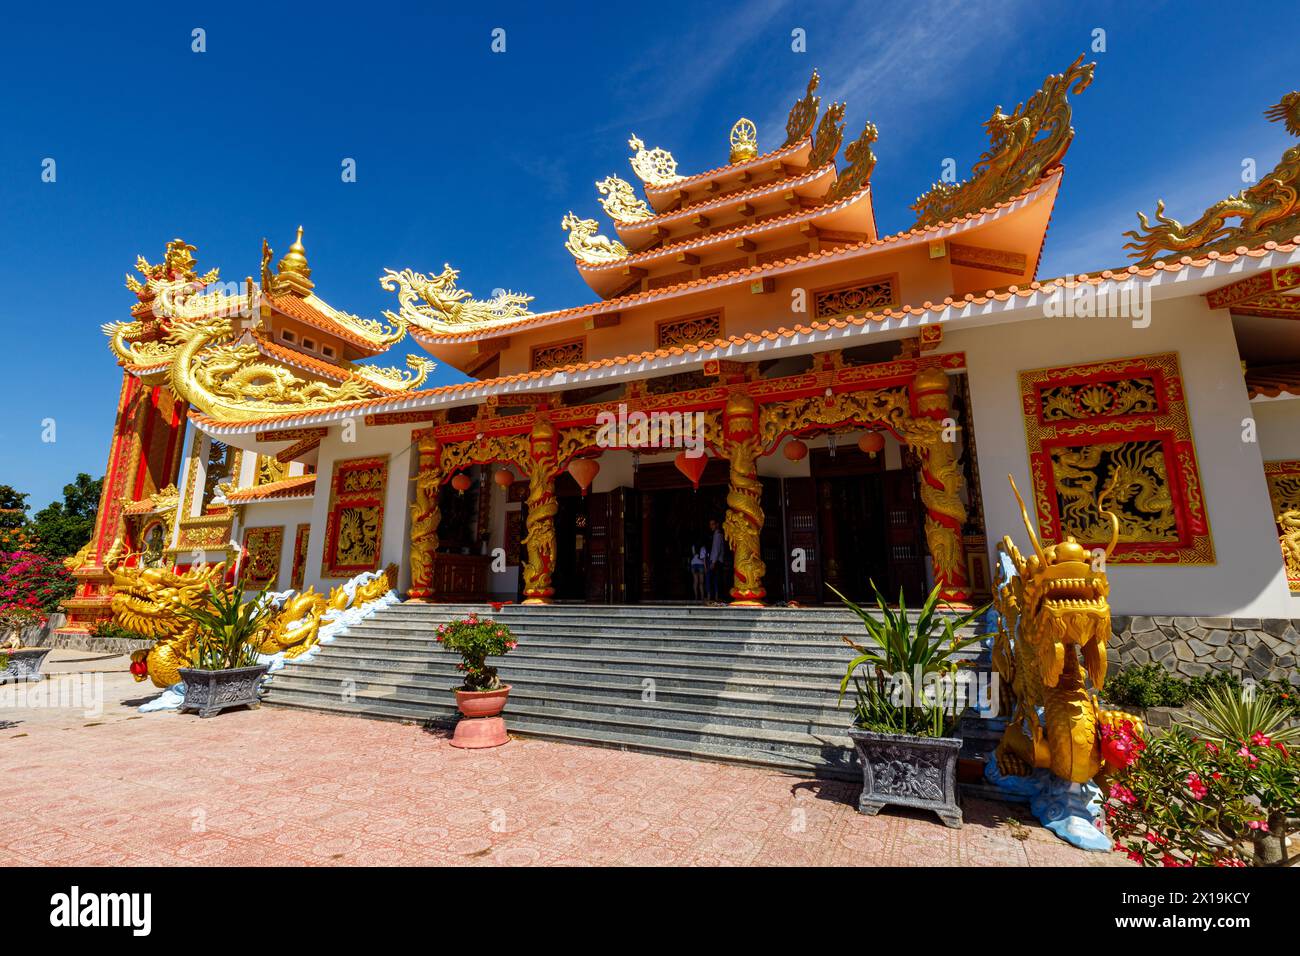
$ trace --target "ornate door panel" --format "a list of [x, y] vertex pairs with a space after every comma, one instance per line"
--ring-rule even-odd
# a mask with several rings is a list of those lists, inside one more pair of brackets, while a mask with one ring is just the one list
[[586, 579], [586, 599], [588, 603], [610, 603], [611, 587], [613, 576], [612, 559], [619, 559], [616, 548], [611, 547], [612, 497], [610, 493], [591, 493], [587, 496]]
[[[822, 597], [822, 577], [820, 547], [818, 532], [817, 499], [815, 479], [800, 477], [784, 479], [785, 568], [790, 566], [793, 551], [802, 552], [799, 565], [789, 573], [789, 599], [804, 603], [817, 603]], [[769, 570], [770, 580], [778, 577]]]
[[922, 513], [916, 474], [911, 468], [883, 472], [883, 480], [889, 566], [889, 584], [887, 596], [893, 600], [901, 588], [909, 605], [916, 606], [923, 601], [927, 590], [924, 558], [926, 553], [923, 534]]

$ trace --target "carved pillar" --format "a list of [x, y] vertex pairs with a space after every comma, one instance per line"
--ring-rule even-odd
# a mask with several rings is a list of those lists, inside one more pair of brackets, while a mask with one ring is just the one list
[[761, 557], [760, 537], [765, 515], [761, 506], [762, 485], [757, 476], [756, 462], [761, 448], [758, 432], [757, 411], [753, 398], [741, 392], [735, 392], [729, 398], [723, 414], [723, 447], [730, 464], [729, 485], [727, 497], [728, 512], [723, 524], [724, 534], [733, 554], [734, 578], [731, 593], [733, 606], [761, 606], [766, 593], [762, 580], [766, 569]]
[[415, 494], [415, 500], [410, 506], [411, 523], [409, 545], [409, 560], [412, 573], [411, 584], [408, 594], [408, 600], [427, 601], [433, 597], [433, 566], [439, 542], [441, 473], [440, 464], [441, 445], [430, 429], [414, 433], [418, 455]]
[[556, 538], [553, 521], [559, 509], [555, 494], [555, 479], [557, 468], [557, 438], [553, 426], [546, 419], [539, 419], [529, 434], [526, 461], [522, 464], [529, 480], [528, 508], [524, 543], [528, 552], [524, 568], [524, 604], [549, 604], [554, 593], [551, 577], [555, 564]]
[[941, 367], [930, 366], [918, 372], [911, 385], [913, 412], [919, 418], [929, 418], [938, 426], [927, 430], [925, 440], [918, 444], [922, 465], [920, 492], [926, 510], [925, 533], [933, 563], [935, 582], [939, 587], [942, 600], [967, 603], [970, 595], [965, 549], [962, 534], [968, 513], [960, 495], [964, 480], [956, 458], [956, 441], [945, 439], [945, 432], [950, 439], [956, 435], [942, 424], [950, 418], [947, 376]]

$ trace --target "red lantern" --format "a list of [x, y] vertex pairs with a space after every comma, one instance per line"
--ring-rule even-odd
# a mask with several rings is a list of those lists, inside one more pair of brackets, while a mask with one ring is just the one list
[[495, 483], [504, 488], [509, 488], [514, 482], [514, 476], [512, 472], [509, 468], [502, 467], [496, 471], [493, 476]]
[[707, 466], [708, 460], [707, 456], [703, 454], [692, 456], [683, 451], [675, 457], [674, 464], [681, 473], [691, 481], [694, 489], [698, 490], [700, 479]]
[[451, 481], [452, 487], [460, 494], [462, 494], [471, 487], [472, 483], [471, 479], [465, 473], [457, 473]]
[[572, 461], [568, 468], [570, 474], [580, 486], [583, 497], [587, 494], [589, 487], [601, 468], [597, 460], [590, 458], [580, 458]]
[[866, 432], [859, 440], [858, 445], [859, 449], [870, 456], [874, 457], [878, 453], [884, 448], [885, 442], [883, 437], [879, 432]]
[[793, 439], [784, 446], [783, 451], [784, 456], [791, 462], [797, 462], [802, 460], [808, 455], [808, 446], [801, 440], [797, 439]]

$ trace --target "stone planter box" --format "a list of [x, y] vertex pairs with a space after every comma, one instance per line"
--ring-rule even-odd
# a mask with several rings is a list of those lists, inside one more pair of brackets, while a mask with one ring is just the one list
[[848, 732], [854, 741], [863, 774], [863, 786], [858, 808], [861, 813], [875, 816], [886, 804], [933, 810], [946, 826], [961, 828], [962, 814], [956, 794], [958, 756], [962, 743], [961, 738], [937, 738], [884, 734], [855, 729]]
[[178, 671], [186, 686], [185, 698], [180, 710], [197, 710], [200, 717], [210, 717], [230, 708], [241, 706], [257, 707], [260, 703], [259, 687], [262, 678], [267, 672], [269, 664], [249, 667], [211, 671], [183, 668]]
[[51, 648], [23, 648], [5, 651], [9, 662], [7, 668], [0, 670], [0, 682], [11, 681], [33, 681], [41, 679], [40, 668], [45, 658], [50, 652]]

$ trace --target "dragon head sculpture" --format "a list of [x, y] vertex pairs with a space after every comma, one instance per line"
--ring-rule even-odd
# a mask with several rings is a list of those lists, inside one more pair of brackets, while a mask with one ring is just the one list
[[168, 687], [180, 681], [178, 670], [190, 664], [198, 624], [182, 615], [179, 609], [206, 606], [211, 586], [220, 584], [224, 579], [225, 563], [214, 566], [200, 565], [179, 574], [163, 568], [132, 568], [113, 571], [115, 593], [111, 602], [115, 623], [137, 634], [155, 639], [154, 645], [148, 649], [133, 652], [131, 671], [137, 682], [148, 677], [158, 687]]

